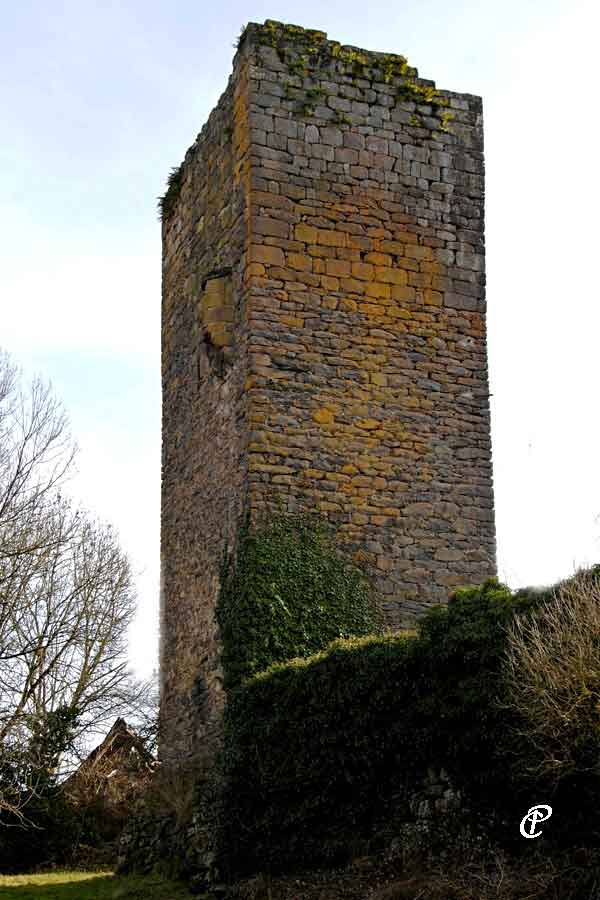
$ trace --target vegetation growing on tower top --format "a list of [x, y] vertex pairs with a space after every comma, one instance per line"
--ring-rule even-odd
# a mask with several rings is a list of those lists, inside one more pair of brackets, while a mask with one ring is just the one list
[[[295, 79], [298, 96], [295, 97], [288, 86], [286, 94], [287, 99], [296, 98], [300, 103], [299, 112], [306, 117], [314, 114], [315, 91], [320, 91], [319, 86], [307, 88], [304, 79], [318, 80], [331, 65], [342, 67], [342, 71], [353, 79], [364, 79], [375, 83], [379, 82], [397, 87], [396, 103], [408, 103], [431, 107], [434, 114], [440, 118], [439, 131], [447, 132], [453, 115], [446, 110], [439, 112], [450, 104], [448, 99], [432, 85], [419, 83], [417, 70], [410, 66], [405, 56], [393, 53], [369, 52], [334, 41], [328, 41], [325, 33], [269, 20], [258, 27], [258, 42], [275, 50], [280, 60]], [[409, 125], [423, 127], [425, 123], [414, 111]], [[247, 32], [242, 31], [237, 47]], [[260, 48], [257, 54], [260, 63]]]

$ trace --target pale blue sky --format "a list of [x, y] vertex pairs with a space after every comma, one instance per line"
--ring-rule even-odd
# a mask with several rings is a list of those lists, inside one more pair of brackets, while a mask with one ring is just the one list
[[499, 572], [511, 585], [548, 582], [569, 573], [576, 564], [600, 559], [600, 477], [598, 473], [599, 312], [596, 276], [596, 217], [600, 199], [596, 165], [599, 132], [597, 55], [598, 15], [592, 0], [515, 2], [312, 2], [101, 2], [72, 2], [4, 4], [0, 45], [2, 136], [0, 143], [1, 343], [30, 374], [36, 370], [51, 378], [70, 415], [81, 449], [73, 493], [115, 526], [139, 571], [140, 611], [132, 637], [132, 660], [141, 673], [155, 665], [159, 556], [160, 420], [160, 231], [155, 207], [170, 168], [180, 162], [227, 83], [235, 40], [245, 22], [272, 18], [323, 30], [342, 43], [405, 54], [423, 77], [435, 79], [439, 87], [484, 96], [487, 187], [488, 313]]

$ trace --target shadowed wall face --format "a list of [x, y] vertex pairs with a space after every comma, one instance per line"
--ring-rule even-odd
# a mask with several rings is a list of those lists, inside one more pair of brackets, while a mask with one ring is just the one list
[[160, 755], [165, 762], [187, 760], [200, 746], [217, 743], [223, 704], [215, 607], [223, 554], [234, 545], [243, 510], [247, 507], [247, 340], [245, 275], [244, 271], [248, 205], [247, 120], [247, 63], [241, 58], [227, 88], [175, 177], [163, 205], [163, 286], [162, 337], [163, 423], [161, 546], [161, 674]]
[[163, 755], [178, 755], [217, 733], [223, 701], [215, 611], [220, 561], [246, 511], [254, 518], [281, 503], [289, 510], [317, 508], [339, 524], [346, 545], [365, 559], [381, 593], [387, 621], [393, 628], [447, 597], [452, 586], [481, 581], [496, 571], [485, 324], [483, 205], [483, 142], [480, 98], [436, 90], [400, 57], [343, 47], [320, 33], [269, 22], [246, 28], [228, 88], [187, 158], [164, 225], [163, 385], [163, 547], [162, 697]]

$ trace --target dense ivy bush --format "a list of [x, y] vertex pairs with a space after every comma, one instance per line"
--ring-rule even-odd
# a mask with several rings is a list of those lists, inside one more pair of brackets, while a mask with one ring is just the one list
[[422, 652], [422, 668], [420, 674], [419, 710], [429, 723], [431, 756], [451, 768], [455, 783], [475, 794], [481, 805], [490, 808], [498, 805], [497, 797], [508, 777], [513, 760], [518, 765], [520, 749], [511, 747], [513, 718], [505, 706], [502, 674], [507, 638], [507, 627], [515, 615], [534, 611], [548, 595], [544, 591], [524, 590], [514, 593], [506, 586], [492, 579], [480, 586], [460, 589], [453, 594], [447, 606], [432, 607], [420, 624], [420, 640]]
[[513, 820], [535, 802], [522, 786], [510, 787], [512, 767], [518, 763], [519, 748], [510, 747], [510, 715], [502, 707], [502, 669], [507, 624], [516, 613], [535, 609], [547, 594], [534, 591], [513, 592], [492, 579], [481, 586], [455, 592], [447, 607], [433, 608], [424, 618], [418, 635], [385, 635], [338, 641], [312, 657], [275, 664], [232, 691], [226, 715], [226, 737], [223, 761], [228, 783], [221, 838], [231, 865], [239, 871], [252, 870], [256, 860], [274, 868], [297, 862], [331, 861], [351, 843], [374, 834], [379, 821], [406, 814], [409, 790], [431, 765], [445, 768], [487, 820], [495, 817], [500, 828]]
[[412, 725], [409, 717], [396, 715], [397, 705], [387, 706], [391, 696], [401, 697], [418, 672], [414, 639], [386, 636], [339, 641], [315, 656], [273, 666], [234, 691], [227, 709], [224, 763], [227, 784], [222, 839], [230, 865], [241, 872], [252, 869], [255, 859], [262, 858], [266, 867], [319, 859], [331, 861], [350, 834], [357, 838], [369, 827], [372, 811], [381, 804], [380, 791], [388, 787], [378, 773], [387, 763], [391, 745], [397, 745], [400, 755], [410, 736], [401, 733]]
[[217, 612], [223, 643], [223, 663], [226, 687], [234, 687], [244, 678], [266, 669], [273, 663], [314, 654], [336, 638], [365, 635], [377, 630], [377, 616], [373, 590], [363, 570], [340, 551], [336, 543], [335, 533], [326, 521], [316, 515], [289, 516], [278, 515], [269, 523], [253, 531], [245, 529], [240, 537], [235, 568], [224, 568]]

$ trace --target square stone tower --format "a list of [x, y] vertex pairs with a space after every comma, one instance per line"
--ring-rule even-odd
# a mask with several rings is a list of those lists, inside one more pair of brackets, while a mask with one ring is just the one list
[[228, 86], [179, 169], [173, 171], [162, 205], [163, 231], [162, 375], [163, 379], [161, 751], [164, 760], [182, 760], [218, 738], [223, 699], [215, 609], [222, 557], [234, 547], [241, 520], [282, 503], [287, 510], [318, 509], [340, 525], [340, 535], [352, 551], [361, 551], [380, 591], [387, 621], [393, 628], [445, 598], [456, 585], [479, 582], [496, 572], [486, 346], [484, 247], [484, 172], [481, 98], [439, 90], [399, 56], [343, 46], [319, 32], [269, 21], [248, 26], [241, 36]]

